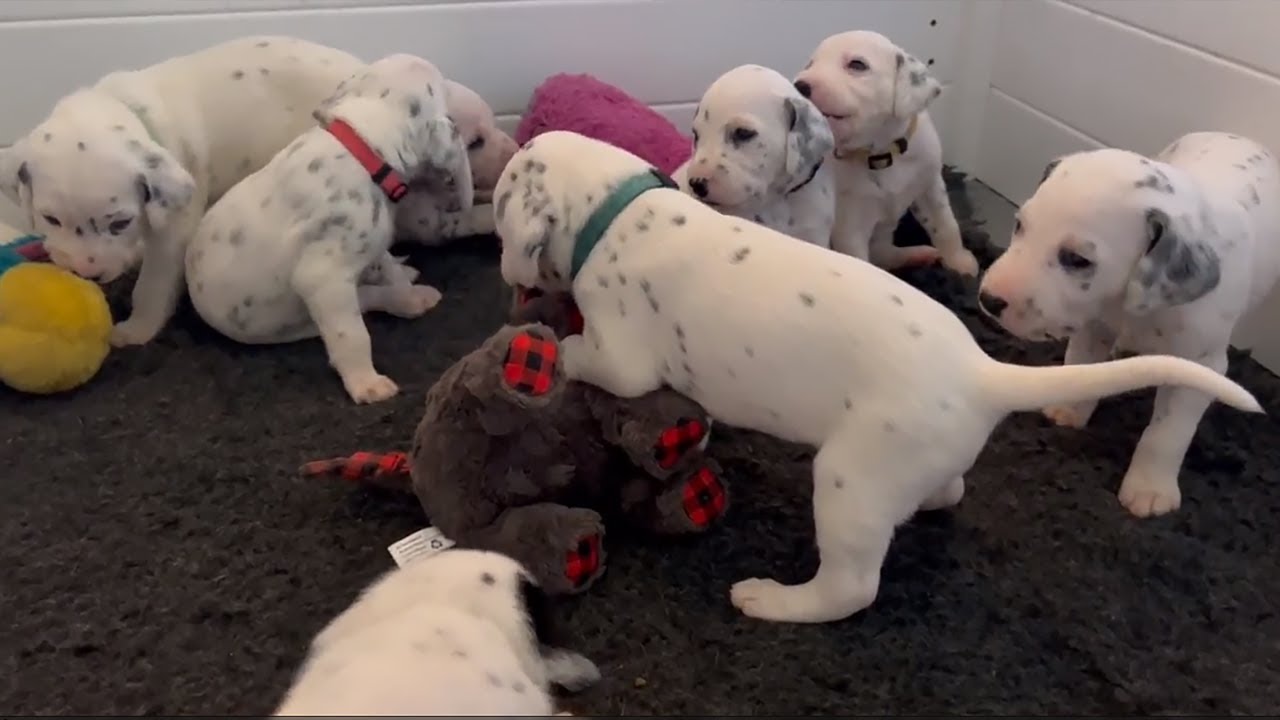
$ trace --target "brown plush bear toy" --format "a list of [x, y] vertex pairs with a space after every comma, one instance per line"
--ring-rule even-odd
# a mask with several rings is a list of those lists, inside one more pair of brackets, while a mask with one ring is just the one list
[[[604, 540], [607, 522], [617, 520], [659, 535], [703, 532], [727, 510], [729, 495], [717, 464], [704, 454], [711, 423], [702, 407], [680, 394], [664, 389], [633, 399], [621, 399], [588, 384], [566, 380], [558, 362], [557, 329], [573, 332], [573, 307], [562, 298], [538, 297], [514, 307], [514, 324], [505, 326], [443, 373], [427, 395], [426, 409], [407, 456], [366, 454], [303, 466], [307, 474], [342, 474], [350, 479], [391, 487], [412, 487], [433, 526], [459, 546], [491, 550], [510, 555], [530, 569], [546, 592], [565, 594], [585, 591], [605, 570]], [[523, 321], [533, 315], [552, 324]]]

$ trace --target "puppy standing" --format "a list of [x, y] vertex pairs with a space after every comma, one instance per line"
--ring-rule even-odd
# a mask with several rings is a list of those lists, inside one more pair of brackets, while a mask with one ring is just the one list
[[171, 316], [182, 291], [183, 252], [207, 207], [243, 177], [257, 170], [313, 122], [310, 111], [362, 61], [344, 52], [298, 39], [284, 37], [250, 37], [224, 43], [139, 70], [110, 73], [93, 86], [77, 90], [58, 102], [48, 117], [14, 145], [0, 151], [0, 190], [27, 213], [32, 230], [43, 235], [52, 261], [85, 277], [106, 283], [142, 263], [134, 289], [131, 317], [113, 327], [112, 341], [115, 346], [146, 343], [156, 335]]
[[652, 167], [629, 152], [568, 132], [543, 134], [516, 154], [496, 189], [498, 231], [504, 243], [500, 270], [508, 284], [571, 291], [584, 319], [584, 333], [561, 341], [561, 360], [566, 376], [594, 384], [625, 399], [669, 385], [702, 405], [716, 420], [818, 448], [814, 464], [815, 530], [822, 563], [812, 580], [792, 587], [762, 578], [738, 582], [731, 591], [733, 603], [749, 616], [779, 621], [815, 622], [837, 620], [867, 607], [877, 595], [881, 565], [895, 528], [918, 510], [954, 506], [964, 494], [964, 478], [995, 426], [1011, 412], [1091, 399], [1152, 385], [1185, 384], [1244, 410], [1261, 411], [1257, 401], [1245, 390], [1214, 371], [1180, 358], [1148, 356], [1088, 365], [1027, 368], [990, 359], [952, 312], [905, 282], [872, 265], [721, 214], [664, 183]]
[[475, 190], [475, 205], [466, 209], [451, 209], [436, 192], [435, 180], [429, 176], [412, 180], [410, 184], [411, 191], [396, 212], [396, 237], [429, 246], [441, 246], [454, 239], [493, 233], [494, 227], [492, 199], [494, 186], [503, 169], [518, 147], [513, 139], [497, 127], [492, 108], [469, 87], [447, 80], [449, 115], [456, 125], [466, 146]]
[[[980, 306], [1010, 333], [1029, 340], [1068, 337], [1065, 364], [1101, 362], [1117, 350], [1178, 355], [1223, 373], [1227, 370], [1229, 341], [1237, 323], [1271, 291], [1280, 272], [1280, 168], [1273, 153], [1249, 139], [1221, 133], [1199, 132], [1181, 137], [1151, 160], [1120, 149], [1105, 149], [1069, 155], [1051, 162], [1036, 193], [1019, 208], [1009, 249], [989, 268], [980, 286]], [[1192, 388], [1166, 387], [1157, 391], [1154, 413], [1137, 446], [1119, 491], [1120, 502], [1136, 516], [1160, 515], [1177, 509], [1182, 499], [1177, 479], [1187, 449], [1211, 398]], [[1093, 400], [1045, 409], [1046, 415], [1062, 426], [1084, 427], [1097, 405]]]
[[186, 253], [186, 269], [193, 305], [208, 325], [242, 343], [283, 343], [319, 335], [350, 397], [360, 403], [382, 401], [399, 391], [395, 383], [375, 370], [363, 312], [382, 311], [405, 317], [418, 317], [437, 303], [441, 293], [428, 286], [411, 284], [416, 272], [403, 266], [388, 253], [393, 240], [393, 206], [407, 188], [402, 181], [426, 168], [446, 178], [450, 202], [469, 208], [474, 194], [466, 151], [457, 128], [447, 116], [443, 77], [431, 63], [411, 55], [397, 54], [377, 61], [339, 85], [336, 93], [315, 112], [320, 125], [305, 132], [264, 167], [227, 192], [207, 213]]
[[274, 716], [362, 716], [505, 715], [509, 717], [553, 714], [552, 683], [573, 690], [583, 689], [598, 680], [601, 674], [589, 658], [552, 646], [552, 624], [547, 599], [528, 572], [508, 556], [483, 551], [452, 549], [389, 572], [374, 583], [315, 637], [305, 662]]
[[[940, 141], [926, 108], [941, 92], [941, 87], [922, 63], [878, 33], [854, 31], [831, 36], [820, 43], [794, 84], [800, 94], [810, 99], [828, 120], [835, 139], [837, 207], [831, 248], [889, 269], [935, 262], [939, 256], [946, 267], [965, 275], [977, 274], [977, 260], [963, 245], [942, 175], [942, 151]], [[894, 232], [905, 212], [910, 210], [928, 233], [936, 247], [896, 247], [893, 241]]]
[[742, 65], [724, 74], [709, 87], [696, 108], [693, 126], [694, 155], [672, 175], [681, 188], [720, 212], [747, 219], [822, 247], [829, 247], [835, 212], [833, 163], [826, 161], [835, 144], [825, 118], [780, 73], [758, 65]]

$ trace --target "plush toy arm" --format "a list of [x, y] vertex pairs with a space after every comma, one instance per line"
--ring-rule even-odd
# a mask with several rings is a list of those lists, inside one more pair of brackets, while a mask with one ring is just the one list
[[531, 572], [545, 591], [552, 594], [569, 594], [583, 591], [603, 572], [605, 555], [603, 546], [604, 528], [600, 515], [592, 510], [568, 507], [552, 503], [537, 503], [504, 510], [491, 525], [472, 530], [454, 539], [460, 546], [493, 551], [508, 555], [520, 562]]
[[377, 453], [361, 451], [348, 456], [313, 461], [306, 463], [299, 468], [299, 473], [305, 477], [336, 477], [355, 484], [364, 484], [399, 490], [407, 490], [410, 485], [408, 459], [403, 452]]

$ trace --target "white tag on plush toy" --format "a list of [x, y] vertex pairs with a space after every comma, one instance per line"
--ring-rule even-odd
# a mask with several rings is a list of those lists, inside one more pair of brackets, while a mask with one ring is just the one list
[[454, 541], [447, 538], [437, 529], [433, 527], [426, 527], [394, 543], [387, 548], [389, 552], [398, 566], [402, 568], [416, 560], [434, 555], [455, 545]]

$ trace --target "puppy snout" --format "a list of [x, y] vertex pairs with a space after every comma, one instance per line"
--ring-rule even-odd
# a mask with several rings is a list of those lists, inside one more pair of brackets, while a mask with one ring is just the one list
[[709, 191], [707, 178], [694, 177], [689, 179], [689, 185], [694, 194], [699, 198], [705, 198]]
[[800, 95], [806, 98], [810, 98], [812, 91], [812, 86], [808, 81], [802, 79], [794, 81], [794, 87]]
[[980, 291], [978, 298], [979, 305], [983, 310], [994, 318], [999, 319], [1002, 313], [1009, 305], [1008, 301], [1002, 298], [984, 291]]

